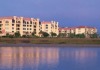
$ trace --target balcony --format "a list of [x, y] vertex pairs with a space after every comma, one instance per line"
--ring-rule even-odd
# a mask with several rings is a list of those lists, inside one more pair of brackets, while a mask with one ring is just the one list
[[16, 30], [20, 30], [20, 28], [16, 28]]
[[16, 24], [16, 27], [20, 27], [20, 25], [18, 24]]

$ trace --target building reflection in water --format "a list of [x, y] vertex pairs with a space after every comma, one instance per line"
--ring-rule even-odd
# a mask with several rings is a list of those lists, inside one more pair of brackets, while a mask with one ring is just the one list
[[67, 58], [66, 60], [69, 59], [71, 59], [75, 61], [76, 62], [82, 63], [86, 63], [87, 61], [96, 59], [97, 57], [97, 51], [93, 50], [85, 49], [72, 49], [74, 50], [70, 50], [62, 51], [62, 52], [60, 57]]
[[73, 64], [74, 63], [78, 62], [80, 64], [85, 64], [90, 60], [91, 60], [90, 62], [95, 60], [96, 57], [97, 59], [97, 51], [89, 49], [74, 49], [62, 48], [56, 47], [58, 48], [53, 48], [49, 47], [51, 48], [41, 47], [0, 47], [0, 68], [1, 70], [5, 68], [12, 70], [23, 70], [23, 68], [27, 68], [31, 70], [35, 69], [38, 70], [38, 68], [39, 68], [43, 66], [48, 67], [58, 66], [56, 65], [63, 61], [64, 64], [69, 64], [65, 61], [68, 61]]
[[42, 64], [51, 65], [51, 66], [58, 63], [59, 57], [59, 52], [58, 48], [47, 48], [43, 47], [45, 48], [41, 47], [42, 48], [38, 47], [40, 48], [36, 47], [0, 47], [0, 68], [6, 68], [13, 69], [20, 68], [21, 69], [27, 66], [28, 67], [34, 68], [38, 68], [39, 64], [44, 65]]

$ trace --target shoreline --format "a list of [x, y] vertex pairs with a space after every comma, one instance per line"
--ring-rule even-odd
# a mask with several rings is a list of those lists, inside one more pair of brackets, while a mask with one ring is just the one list
[[0, 38], [0, 42], [3, 43], [9, 43], [13, 44], [24, 43], [39, 44], [100, 44], [100, 39], [98, 38]]
[[0, 47], [43, 47], [47, 48], [51, 47], [55, 48], [53, 47], [65, 47], [72, 48], [70, 47], [75, 48], [73, 47], [78, 48], [90, 48], [88, 47], [95, 48], [100, 48], [100, 45], [92, 44], [93, 45], [85, 44], [84, 45], [78, 44], [27, 44], [21, 43], [19, 44], [0, 44]]

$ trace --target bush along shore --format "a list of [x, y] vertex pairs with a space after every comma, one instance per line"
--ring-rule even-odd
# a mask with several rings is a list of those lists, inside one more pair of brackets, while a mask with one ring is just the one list
[[0, 38], [0, 44], [18, 44], [23, 43], [36, 44], [91, 44], [89, 45], [96, 44], [100, 44], [100, 39], [98, 38]]
[[100, 44], [100, 39], [97, 34], [90, 35], [90, 38], [86, 38], [84, 34], [77, 35], [73, 34], [70, 34], [68, 38], [67, 39], [65, 34], [59, 34], [58, 37], [55, 33], [51, 33], [51, 38], [48, 33], [44, 32], [40, 32], [40, 34], [43, 36], [40, 37], [36, 36], [34, 32], [30, 35], [29, 36], [26, 32], [26, 35], [21, 36], [19, 32], [16, 32], [14, 35], [6, 34], [6, 36], [1, 36], [0, 39], [0, 44], [7, 44], [5, 43], [12, 44], [26, 43], [35, 44]]

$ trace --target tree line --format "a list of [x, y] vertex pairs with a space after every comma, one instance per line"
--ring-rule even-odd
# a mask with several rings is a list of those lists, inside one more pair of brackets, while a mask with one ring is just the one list
[[63, 33], [59, 33], [59, 35], [57, 35], [57, 34], [52, 32], [49, 34], [46, 32], [40, 31], [39, 34], [41, 36], [36, 36], [36, 34], [35, 36], [36, 32], [32, 32], [30, 35], [28, 32], [24, 33], [26, 34], [21, 36], [20, 32], [16, 32], [12, 35], [8, 33], [4, 36], [1, 37], [6, 38], [32, 38], [45, 37], [60, 37], [63, 38], [61, 37], [66, 38], [64, 37], [71, 38], [98, 38], [100, 36], [98, 34], [94, 33], [95, 34], [90, 34], [86, 36], [85, 34], [80, 34], [68, 33], [70, 34]]

